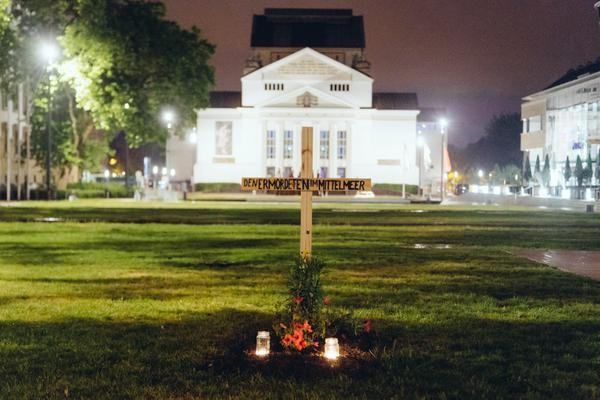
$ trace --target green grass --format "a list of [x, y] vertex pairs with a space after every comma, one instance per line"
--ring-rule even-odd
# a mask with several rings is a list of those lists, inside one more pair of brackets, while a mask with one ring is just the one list
[[[329, 262], [322, 280], [336, 312], [349, 313], [354, 321], [373, 319], [378, 339], [369, 359], [347, 368], [323, 368], [297, 360], [277, 369], [252, 361], [243, 353], [252, 347], [258, 329], [270, 328], [277, 306], [285, 298], [285, 275], [298, 248], [298, 211], [295, 205], [201, 203], [171, 205], [152, 203], [137, 205], [116, 201], [37, 204], [0, 208], [0, 277], [0, 398], [300, 398], [487, 398], [600, 399], [600, 283], [517, 258], [508, 252], [515, 247], [588, 249], [600, 250], [600, 219], [590, 214], [491, 208], [443, 208], [431, 206], [319, 205], [315, 210], [314, 251]], [[32, 222], [43, 217], [62, 217], [66, 222], [52, 223]], [[430, 249], [415, 248], [415, 244], [448, 245]]]

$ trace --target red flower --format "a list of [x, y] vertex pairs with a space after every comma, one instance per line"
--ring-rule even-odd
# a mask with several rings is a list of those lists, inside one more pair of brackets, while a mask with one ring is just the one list
[[303, 328], [303, 324], [295, 322], [294, 321], [293, 326], [294, 330], [302, 330]]
[[296, 341], [299, 341], [304, 339], [304, 335], [302, 330], [295, 330], [293, 335], [293, 339]]
[[368, 321], [367, 319], [363, 325], [363, 329], [365, 333], [370, 333], [370, 332], [372, 329], [372, 320], [369, 319]]
[[293, 300], [296, 304], [300, 304], [304, 299], [304, 297], [298, 296], [296, 297], [294, 297]]
[[318, 341], [314, 341], [313, 344], [314, 347], [317, 348], [319, 344], [319, 342]]
[[288, 334], [286, 334], [283, 339], [282, 342], [283, 345], [288, 346], [293, 342], [293, 338], [292, 335]]
[[326, 296], [323, 301], [323, 304], [326, 305], [330, 305], [330, 297], [328, 296]]
[[308, 332], [308, 333], [312, 333], [313, 331], [311, 325], [305, 319], [303, 326], [302, 324], [302, 329]]

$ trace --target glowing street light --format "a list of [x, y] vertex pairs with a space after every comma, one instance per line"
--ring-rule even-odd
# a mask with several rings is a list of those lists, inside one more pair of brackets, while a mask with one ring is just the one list
[[479, 178], [483, 178], [484, 174], [484, 171], [481, 169], [479, 169], [478, 172], [478, 176]]
[[441, 202], [445, 201], [444, 200], [444, 177], [445, 173], [444, 171], [445, 167], [444, 162], [444, 153], [445, 147], [444, 145], [446, 129], [448, 125], [448, 121], [444, 118], [440, 118], [439, 122], [441, 129], [441, 136], [442, 134], [441, 143], [441, 171], [440, 190]]
[[164, 110], [162, 114], [162, 119], [163, 121], [166, 125], [168, 129], [171, 129], [174, 121], [175, 121], [175, 115], [174, 111], [170, 110]]
[[441, 128], [442, 134], [444, 134], [446, 129], [448, 125], [448, 121], [445, 118], [441, 118], [439, 121]]
[[196, 130], [196, 128], [193, 128], [192, 132], [191, 130], [188, 136], [188, 142], [191, 144], [196, 144], [198, 140]]
[[52, 132], [51, 128], [52, 122], [52, 96], [50, 71], [53, 64], [58, 58], [60, 52], [57, 44], [53, 41], [43, 41], [40, 45], [38, 50], [41, 57], [47, 65], [48, 71], [48, 103], [47, 126], [47, 135], [46, 166], [46, 183], [47, 199], [51, 200], [52, 197], [51, 192], [51, 159], [52, 137]]
[[58, 59], [60, 51], [58, 46], [55, 42], [49, 41], [45, 41], [40, 44], [39, 49], [39, 53], [42, 59], [48, 64], [52, 64]]

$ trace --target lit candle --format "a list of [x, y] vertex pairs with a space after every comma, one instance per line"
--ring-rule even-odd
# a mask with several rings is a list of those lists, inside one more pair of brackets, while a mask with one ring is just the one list
[[336, 360], [339, 356], [339, 346], [338, 339], [336, 338], [326, 338], [325, 340], [324, 355], [327, 359], [334, 360]]
[[270, 348], [270, 333], [267, 331], [258, 331], [256, 345], [256, 355], [259, 356], [266, 356], [269, 354]]

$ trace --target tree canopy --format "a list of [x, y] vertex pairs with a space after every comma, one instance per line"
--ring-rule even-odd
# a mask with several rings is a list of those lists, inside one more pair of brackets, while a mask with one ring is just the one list
[[[124, 132], [129, 146], [136, 147], [149, 142], [163, 142], [170, 133], [179, 134], [195, 123], [195, 110], [207, 106], [210, 91], [214, 84], [214, 72], [208, 62], [215, 48], [204, 39], [197, 28], [186, 30], [165, 18], [165, 6], [159, 1], [139, 0], [15, 0], [8, 16], [10, 38], [5, 45], [0, 36], [0, 45], [15, 55], [2, 66], [0, 79], [13, 82], [17, 73], [20, 80], [32, 82], [33, 89], [33, 134], [44, 134], [46, 126], [45, 117], [51, 103], [54, 110], [52, 127], [58, 141], [52, 151], [67, 151], [53, 158], [54, 165], [62, 169], [61, 176], [77, 177], [79, 173], [68, 169], [88, 168], [98, 164], [98, 149], [105, 149], [117, 132]], [[46, 70], [37, 56], [40, 42], [54, 36], [63, 52], [52, 70]], [[161, 112], [169, 109], [176, 117], [170, 130], [161, 120]], [[33, 149], [38, 159], [42, 159], [46, 151], [43, 140]], [[4, 31], [0, 17], [0, 34]], [[52, 104], [47, 98], [52, 93]]]
[[483, 169], [488, 171], [493, 169], [495, 165], [502, 167], [509, 165], [521, 165], [522, 155], [520, 148], [521, 121], [518, 113], [510, 113], [496, 116], [490, 121], [485, 129], [485, 135], [475, 142], [470, 144], [463, 149], [451, 149], [452, 163], [462, 170], [472, 169], [474, 170]]

